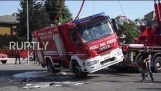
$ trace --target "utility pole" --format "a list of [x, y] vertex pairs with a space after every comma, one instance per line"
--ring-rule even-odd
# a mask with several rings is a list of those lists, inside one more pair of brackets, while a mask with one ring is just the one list
[[[29, 4], [28, 0], [27, 1], [27, 40], [29, 43], [29, 9], [28, 2]], [[28, 47], [27, 54], [28, 54], [27, 57], [27, 64], [29, 64], [29, 49]]]

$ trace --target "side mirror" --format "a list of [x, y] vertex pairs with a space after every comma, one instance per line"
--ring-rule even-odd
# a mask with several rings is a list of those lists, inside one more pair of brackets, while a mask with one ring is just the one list
[[116, 19], [111, 19], [111, 22], [113, 26], [115, 33], [118, 29], [119, 31], [119, 27]]

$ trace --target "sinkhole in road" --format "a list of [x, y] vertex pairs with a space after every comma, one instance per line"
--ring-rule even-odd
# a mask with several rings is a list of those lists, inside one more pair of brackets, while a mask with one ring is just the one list
[[[52, 75], [54, 74], [47, 72], [49, 71], [31, 71], [29, 72], [20, 73], [13, 75], [13, 78], [15, 78], [17, 83], [21, 82], [19, 83], [23, 82], [24, 78], [25, 79], [28, 81], [24, 81], [26, 82], [22, 84], [22, 88], [27, 89], [42, 88], [46, 88], [50, 86], [55, 87], [63, 87], [78, 86], [85, 84], [88, 84], [83, 82], [78, 81], [74, 81], [72, 77], [68, 76], [71, 74], [67, 72], [62, 72]], [[33, 81], [35, 77], [36, 78], [43, 79], [42, 80], [44, 81], [40, 81], [37, 79], [35, 81], [35, 82]], [[49, 81], [45, 81], [46, 79]]]
[[17, 79], [21, 78], [19, 79], [24, 78], [36, 78], [48, 76], [52, 73], [50, 73], [46, 71], [33, 71], [31, 72], [26, 72], [13, 75], [14, 78], [19, 78]]

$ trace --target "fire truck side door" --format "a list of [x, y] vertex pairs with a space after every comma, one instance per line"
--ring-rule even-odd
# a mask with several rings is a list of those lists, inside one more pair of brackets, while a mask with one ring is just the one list
[[[44, 62], [43, 57], [42, 50], [36, 50], [36, 53], [38, 58], [41, 63], [43, 63]], [[37, 38], [33, 38], [32, 41], [34, 42], [38, 42], [38, 39]], [[37, 49], [37, 43], [35, 46], [35, 49]], [[39, 40], [39, 42], [40, 42], [40, 41]]]
[[62, 41], [59, 35], [60, 34], [54, 34], [53, 37], [53, 39], [55, 42], [57, 50], [59, 56], [61, 56], [65, 55], [65, 49], [63, 45]]
[[80, 52], [82, 49], [82, 45], [80, 40], [77, 34], [77, 31], [76, 33], [73, 29], [70, 34], [71, 36], [71, 38], [74, 43], [73, 43], [76, 49], [78, 49]]

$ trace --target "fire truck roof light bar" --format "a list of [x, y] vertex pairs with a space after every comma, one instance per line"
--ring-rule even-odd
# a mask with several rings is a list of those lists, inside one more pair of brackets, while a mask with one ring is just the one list
[[103, 16], [105, 16], [105, 14], [106, 13], [102, 12], [91, 16], [80, 19], [77, 19], [72, 22], [76, 23], [86, 21], [96, 17]]

